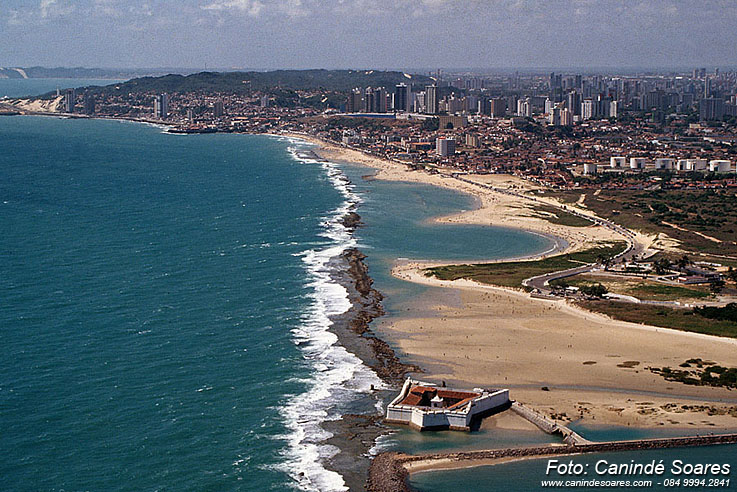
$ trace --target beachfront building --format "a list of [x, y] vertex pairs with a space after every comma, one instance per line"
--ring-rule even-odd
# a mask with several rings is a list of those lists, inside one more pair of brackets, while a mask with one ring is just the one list
[[168, 94], [162, 93], [157, 96], [154, 101], [154, 117], [161, 119], [167, 119], [168, 115], [169, 107], [169, 101]]
[[390, 423], [405, 424], [418, 430], [440, 430], [445, 429], [469, 431], [474, 420], [507, 408], [510, 404], [508, 389], [486, 389], [476, 388], [471, 391], [455, 390], [407, 378], [399, 394], [387, 407], [387, 414], [386, 421]]
[[456, 148], [456, 144], [455, 139], [443, 137], [436, 138], [436, 150], [437, 154], [443, 157], [452, 156], [455, 152]]

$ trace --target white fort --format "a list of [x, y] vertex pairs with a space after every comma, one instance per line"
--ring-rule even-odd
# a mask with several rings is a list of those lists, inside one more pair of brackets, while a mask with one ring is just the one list
[[510, 403], [508, 389], [487, 389], [475, 388], [471, 391], [455, 390], [408, 378], [405, 382], [399, 395], [388, 405], [386, 422], [391, 423], [407, 424], [411, 427], [420, 430], [436, 430], [445, 429], [470, 431], [473, 419], [485, 416], [508, 407]]

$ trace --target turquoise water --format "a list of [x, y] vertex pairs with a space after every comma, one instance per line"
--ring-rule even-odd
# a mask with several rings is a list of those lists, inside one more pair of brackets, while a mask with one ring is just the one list
[[[293, 153], [304, 144], [262, 136], [225, 135], [173, 136], [156, 127], [125, 122], [34, 117], [0, 118], [0, 331], [6, 355], [0, 362], [0, 437], [2, 490], [282, 490], [295, 487], [307, 490], [343, 490], [342, 478], [322, 465], [336, 450], [321, 443], [328, 436], [318, 425], [349, 411], [370, 411], [374, 404], [368, 387], [381, 384], [359, 360], [336, 344], [329, 317], [347, 310], [346, 291], [331, 279], [331, 259], [353, 244], [366, 248], [380, 283], [390, 288], [392, 279], [378, 266], [404, 249], [425, 258], [480, 257], [502, 249], [494, 235], [475, 227], [458, 233], [467, 237], [445, 250], [424, 220], [443, 208], [460, 209], [470, 205], [465, 197], [425, 187], [346, 181], [338, 167], [299, 159]], [[355, 239], [336, 220], [357, 203], [367, 225]], [[510, 242], [530, 251], [546, 245], [538, 236], [519, 235]]]
[[[588, 474], [578, 478], [606, 480], [652, 480], [651, 486], [577, 487], [543, 487], [541, 482], [545, 480], [574, 480], [575, 476], [560, 476], [554, 472], [547, 476], [548, 458], [513, 462], [500, 465], [479, 467], [463, 470], [453, 470], [418, 473], [411, 476], [411, 486], [422, 492], [444, 492], [452, 490], [472, 490], [482, 492], [492, 492], [554, 490], [575, 490], [579, 491], [614, 490], [733, 490], [736, 485], [735, 465], [737, 467], [737, 445], [704, 447], [696, 449], [692, 448], [595, 454], [553, 458], [565, 463], [572, 461], [583, 465]], [[608, 464], [649, 463], [653, 460], [657, 463], [662, 460], [666, 471], [661, 475], [650, 475], [638, 474], [627, 476], [617, 476], [609, 474], [597, 475], [596, 470], [596, 463], [601, 460], [606, 460]], [[730, 474], [685, 475], [672, 473], [673, 463], [676, 459], [692, 465], [701, 464], [731, 464]], [[685, 478], [690, 479], [705, 479], [705, 485], [685, 485]], [[728, 486], [724, 483], [708, 486], [709, 479], [730, 479]], [[681, 479], [680, 485], [664, 485], [665, 479]]]
[[47, 79], [37, 78], [31, 79], [0, 79], [0, 98], [5, 96], [13, 98], [15, 97], [34, 96], [39, 95], [60, 89], [62, 91], [67, 88], [74, 88], [90, 86], [103, 86], [117, 82], [120, 80], [102, 79], [59, 79], [51, 78]]

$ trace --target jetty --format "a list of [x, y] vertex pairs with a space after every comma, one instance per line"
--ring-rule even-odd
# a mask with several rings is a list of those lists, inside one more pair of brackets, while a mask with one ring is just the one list
[[508, 448], [499, 449], [413, 455], [394, 452], [387, 452], [377, 455], [372, 462], [366, 489], [370, 492], [412, 492], [407, 480], [411, 472], [422, 470], [467, 467], [492, 464], [507, 459], [532, 458], [590, 453], [611, 452], [635, 450], [647, 450], [727, 444], [737, 444], [737, 434], [724, 434], [701, 436], [632, 440], [628, 441], [590, 442], [586, 444], [557, 444], [541, 446]]
[[553, 435], [557, 434], [562, 436], [565, 443], [573, 445], [589, 444], [591, 442], [566, 426], [561, 426], [555, 421], [534, 410], [516, 401], [512, 403], [510, 410], [514, 412], [532, 423], [547, 434]]

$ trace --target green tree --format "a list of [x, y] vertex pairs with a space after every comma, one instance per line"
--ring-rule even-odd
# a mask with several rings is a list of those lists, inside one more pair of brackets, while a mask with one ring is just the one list
[[654, 269], [656, 274], [662, 275], [668, 272], [672, 265], [670, 260], [666, 258], [662, 258], [655, 261], [653, 264]]
[[600, 298], [604, 296], [604, 295], [608, 293], [608, 289], [604, 285], [600, 283], [593, 284], [587, 285], [580, 287], [580, 291], [584, 294], [588, 296]]

